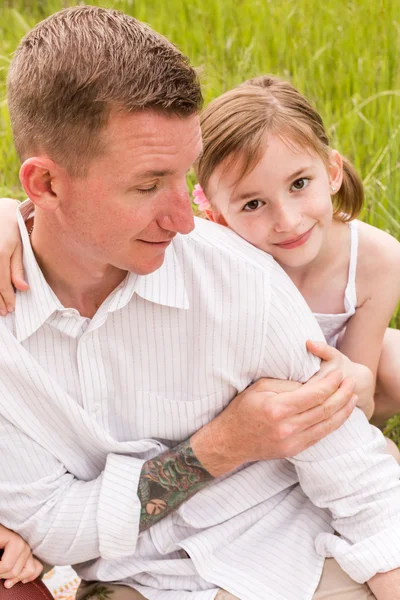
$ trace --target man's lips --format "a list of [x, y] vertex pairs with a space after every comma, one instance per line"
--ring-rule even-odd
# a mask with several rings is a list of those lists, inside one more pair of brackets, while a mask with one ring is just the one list
[[284, 249], [290, 249], [295, 248], [302, 245], [307, 242], [310, 236], [315, 225], [313, 225], [309, 230], [299, 236], [295, 238], [291, 238], [290, 240], [286, 240], [283, 242], [277, 243], [273, 245], [280, 247]]
[[137, 240], [139, 241], [146, 244], [150, 245], [154, 247], [163, 248], [167, 248], [168, 246], [171, 242], [174, 236], [166, 240], [153, 241], [145, 240]]

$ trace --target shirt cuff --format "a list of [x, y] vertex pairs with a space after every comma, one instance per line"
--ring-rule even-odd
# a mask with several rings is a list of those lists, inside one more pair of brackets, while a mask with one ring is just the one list
[[104, 559], [109, 560], [117, 559], [131, 555], [135, 552], [139, 531], [141, 508], [141, 504], [137, 493], [140, 475], [145, 461], [132, 457], [109, 453], [103, 475], [97, 514], [100, 556]]
[[317, 552], [326, 558], [333, 557], [347, 574], [355, 581], [361, 584], [366, 582], [378, 573], [387, 572], [400, 567], [400, 519], [398, 525], [382, 531], [364, 540], [353, 545], [342, 538], [330, 533], [323, 533], [318, 535], [315, 543]]

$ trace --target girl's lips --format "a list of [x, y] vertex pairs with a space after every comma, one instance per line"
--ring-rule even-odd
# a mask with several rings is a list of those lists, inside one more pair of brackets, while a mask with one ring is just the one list
[[312, 233], [312, 231], [315, 225], [313, 225], [309, 230], [300, 236], [294, 239], [290, 240], [286, 242], [282, 242], [275, 245], [281, 248], [286, 249], [292, 249], [300, 246], [306, 243], [310, 237]]

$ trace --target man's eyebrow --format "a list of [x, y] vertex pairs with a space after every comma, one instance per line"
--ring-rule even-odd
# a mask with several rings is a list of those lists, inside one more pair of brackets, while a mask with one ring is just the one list
[[173, 170], [147, 170], [149, 171], [145, 171], [138, 174], [137, 178], [140, 179], [151, 177], [162, 177], [170, 175], [174, 175], [176, 172]]

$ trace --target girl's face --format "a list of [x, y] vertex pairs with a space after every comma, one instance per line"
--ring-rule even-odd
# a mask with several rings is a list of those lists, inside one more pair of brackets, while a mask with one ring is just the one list
[[313, 152], [292, 143], [285, 142], [279, 136], [270, 136], [263, 156], [255, 168], [237, 183], [241, 167], [240, 162], [228, 168], [223, 164], [217, 167], [210, 179], [208, 186], [208, 197], [213, 207], [212, 211], [209, 215], [212, 220], [228, 226], [249, 242], [273, 256], [282, 266], [293, 267], [305, 266], [316, 258], [320, 251], [332, 220], [332, 186], [338, 190], [342, 182], [342, 162], [339, 152], [331, 151], [329, 169], [321, 158]]

